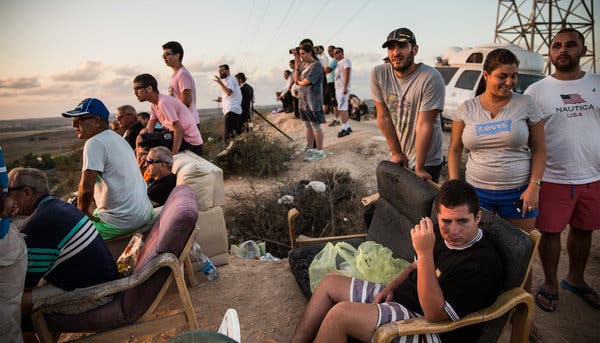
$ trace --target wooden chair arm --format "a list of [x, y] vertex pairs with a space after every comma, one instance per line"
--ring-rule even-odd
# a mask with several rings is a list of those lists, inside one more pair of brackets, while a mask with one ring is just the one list
[[370, 195], [362, 198], [361, 201], [362, 205], [366, 207], [374, 203], [378, 200], [380, 196], [379, 193], [375, 193], [375, 194]]
[[303, 236], [298, 237], [296, 244], [298, 246], [304, 246], [335, 241], [339, 241], [352, 239], [359, 238], [366, 238], [367, 234], [365, 232], [360, 234], [354, 234], [337, 236], [333, 236], [314, 238]]
[[[293, 208], [288, 211], [288, 226], [289, 236], [292, 250], [296, 246], [302, 246], [327, 242], [339, 240], [343, 240], [355, 238], [365, 238], [367, 234], [358, 234], [338, 236], [322, 237], [318, 238], [304, 237], [296, 237], [295, 227], [296, 219], [300, 216], [300, 212], [297, 208]], [[376, 202], [379, 198], [379, 192], [365, 197], [364, 196], [361, 200], [362, 205], [366, 207]]]
[[441, 322], [430, 322], [423, 318], [416, 318], [394, 322], [383, 325], [377, 329], [373, 337], [373, 342], [381, 343], [384, 342], [391, 342], [395, 337], [419, 334], [436, 333], [440, 333], [454, 330], [466, 326], [491, 320], [501, 316], [519, 305], [523, 304], [527, 313], [526, 317], [529, 324], [524, 326], [525, 332], [521, 334], [527, 339], [529, 332], [533, 311], [533, 297], [527, 292], [520, 287], [516, 287], [501, 294], [493, 304], [481, 311], [475, 312], [455, 322], [449, 320]]
[[134, 287], [144, 282], [154, 273], [159, 269], [163, 267], [169, 267], [174, 271], [181, 267], [178, 258], [174, 255], [170, 253], [165, 253], [155, 257], [143, 268], [138, 272], [128, 277], [119, 279], [104, 283], [84, 288], [78, 289], [55, 296], [40, 300], [32, 312], [46, 312], [68, 303], [73, 303], [86, 302], [92, 300], [96, 300]]

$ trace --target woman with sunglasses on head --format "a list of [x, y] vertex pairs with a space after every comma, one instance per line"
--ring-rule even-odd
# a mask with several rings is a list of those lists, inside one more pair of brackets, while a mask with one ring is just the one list
[[[326, 155], [323, 149], [323, 133], [320, 125], [326, 122], [323, 111], [323, 67], [318, 60], [311, 44], [303, 44], [298, 48], [290, 50], [294, 56], [295, 61], [294, 68], [294, 82], [299, 86], [298, 95], [300, 118], [305, 122], [307, 145], [302, 151], [306, 153], [305, 161], [312, 162], [319, 160], [325, 157]], [[312, 148], [316, 145], [316, 149]]]
[[534, 228], [538, 205], [539, 191], [546, 162], [546, 147], [544, 137], [544, 128], [540, 109], [531, 97], [512, 92], [513, 88], [517, 83], [519, 60], [509, 49], [495, 49], [488, 54], [483, 66], [483, 77], [485, 81], [485, 91], [480, 95], [463, 103], [453, 115], [452, 131], [448, 156], [449, 179], [456, 179], [460, 177], [460, 166], [463, 147], [469, 149], [465, 175], [466, 181], [475, 187], [481, 202], [481, 206], [528, 232]]

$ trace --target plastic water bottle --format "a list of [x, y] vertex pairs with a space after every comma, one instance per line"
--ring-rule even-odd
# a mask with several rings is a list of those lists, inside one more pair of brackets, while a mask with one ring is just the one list
[[190, 254], [193, 260], [197, 261], [200, 268], [199, 268], [204, 274], [209, 281], [217, 280], [218, 276], [218, 273], [216, 268], [208, 256], [202, 252], [200, 245], [196, 242], [194, 242], [191, 249]]

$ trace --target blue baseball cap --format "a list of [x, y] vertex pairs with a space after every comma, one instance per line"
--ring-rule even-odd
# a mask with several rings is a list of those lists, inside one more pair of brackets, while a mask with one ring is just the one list
[[62, 116], [69, 118], [82, 116], [87, 114], [91, 114], [99, 116], [107, 120], [109, 119], [109, 112], [105, 105], [103, 104], [101, 100], [94, 98], [87, 98], [82, 101], [72, 110], [62, 113]]

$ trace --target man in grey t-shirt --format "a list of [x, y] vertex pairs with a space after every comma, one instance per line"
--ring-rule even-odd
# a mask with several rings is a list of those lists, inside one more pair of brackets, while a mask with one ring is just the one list
[[439, 113], [443, 110], [445, 87], [443, 79], [437, 70], [421, 63], [414, 63], [414, 57], [418, 51], [415, 35], [407, 28], [401, 28], [391, 32], [382, 47], [388, 49], [389, 62], [375, 67], [371, 74], [371, 92], [377, 111], [378, 124], [383, 133], [390, 148], [392, 162], [404, 164], [415, 171], [417, 175], [426, 180], [438, 181], [443, 161], [442, 146], [442, 131]]

